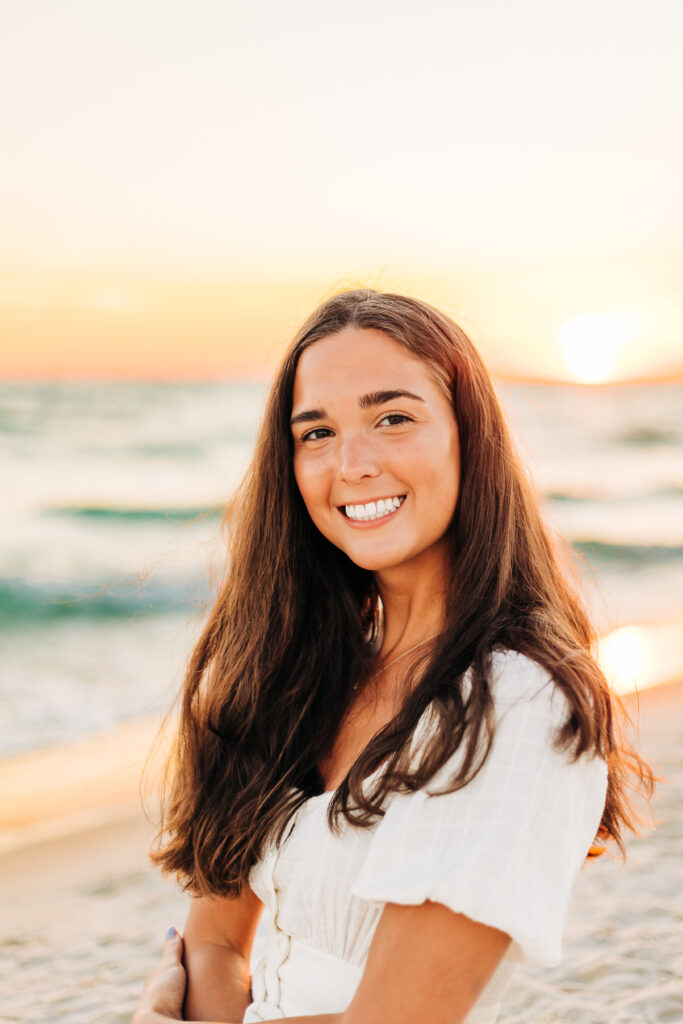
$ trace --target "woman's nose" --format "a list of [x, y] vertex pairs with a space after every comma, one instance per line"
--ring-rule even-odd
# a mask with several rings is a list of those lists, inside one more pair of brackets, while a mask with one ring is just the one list
[[339, 448], [339, 462], [338, 469], [341, 478], [347, 482], [352, 482], [360, 480], [366, 477], [373, 477], [379, 475], [380, 465], [376, 448], [372, 442], [372, 439], [362, 434], [355, 434], [341, 438]]

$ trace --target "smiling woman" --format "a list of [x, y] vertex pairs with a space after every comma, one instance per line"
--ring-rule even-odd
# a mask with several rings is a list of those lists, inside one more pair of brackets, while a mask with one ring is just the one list
[[[274, 382], [253, 463], [235, 508], [230, 571], [187, 672], [172, 780], [155, 859], [195, 894], [183, 939], [170, 935], [162, 964], [148, 982], [134, 1021], [143, 1024], [181, 1019], [250, 1022], [274, 1019], [323, 1024], [493, 1023], [517, 959], [557, 964], [571, 884], [583, 862], [637, 823], [628, 799], [631, 783], [652, 789], [650, 769], [619, 739], [618, 707], [592, 654], [593, 632], [580, 601], [569, 585], [517, 457], [486, 370], [466, 335], [442, 313], [413, 298], [364, 290], [336, 295], [315, 311], [297, 335]], [[249, 974], [254, 934], [264, 905], [273, 919], [264, 957]]]
[[298, 365], [293, 396], [294, 471], [297, 484], [312, 521], [321, 533], [358, 565], [371, 571], [403, 566], [415, 559], [434, 559], [444, 565], [444, 549], [446, 533], [456, 507], [460, 465], [457, 427], [452, 405], [432, 370], [382, 331], [350, 327], [304, 350]]

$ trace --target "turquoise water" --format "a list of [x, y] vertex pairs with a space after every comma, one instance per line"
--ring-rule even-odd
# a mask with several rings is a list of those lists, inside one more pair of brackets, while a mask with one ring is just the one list
[[[223, 382], [191, 385], [134, 383], [0, 384], [0, 756], [35, 749], [107, 727], [126, 718], [167, 706], [179, 685], [185, 658], [224, 565], [219, 513], [247, 467], [266, 391], [259, 383]], [[549, 523], [571, 541], [584, 560], [587, 596], [603, 629], [632, 622], [681, 620], [683, 611], [683, 384], [599, 388], [501, 384], [500, 393], [522, 451], [545, 498]]]

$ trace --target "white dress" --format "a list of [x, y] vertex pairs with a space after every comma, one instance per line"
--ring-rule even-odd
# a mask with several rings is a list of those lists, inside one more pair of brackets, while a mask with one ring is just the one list
[[[606, 790], [606, 766], [602, 758], [582, 756], [576, 763], [552, 746], [553, 730], [567, 718], [567, 701], [543, 668], [520, 654], [508, 652], [494, 655], [493, 688], [497, 726], [493, 748], [483, 768], [470, 784], [452, 794], [429, 797], [424, 790], [391, 798], [384, 817], [368, 830], [344, 824], [337, 837], [328, 828], [326, 814], [331, 792], [310, 798], [297, 812], [279, 849], [269, 847], [250, 873], [250, 885], [269, 911], [273, 921], [263, 956], [252, 972], [252, 1002], [245, 1012], [244, 1023], [300, 1015], [342, 1012], [349, 1005], [360, 979], [376, 925], [385, 903], [419, 904], [429, 899], [510, 934], [513, 942], [467, 1020], [469, 1024], [494, 1024], [515, 963], [526, 958], [551, 966], [560, 962], [562, 933], [571, 887], [596, 833], [603, 812]], [[413, 750], [429, 733], [429, 708], [415, 734]], [[460, 755], [458, 751], [427, 788], [453, 773]]]

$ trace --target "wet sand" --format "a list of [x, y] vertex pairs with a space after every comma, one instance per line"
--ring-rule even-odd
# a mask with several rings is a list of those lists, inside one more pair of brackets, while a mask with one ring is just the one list
[[[147, 864], [150, 831], [139, 807], [139, 771], [158, 723], [138, 722], [68, 750], [50, 752], [0, 764], [0, 1020], [6, 1024], [122, 1024], [129, 1021], [145, 974], [155, 964], [167, 925], [183, 926], [188, 899]], [[663, 1024], [683, 1021], [683, 685], [682, 681], [642, 692], [639, 699], [640, 748], [666, 778], [655, 801], [656, 829], [643, 838], [629, 840], [626, 865], [612, 855], [587, 863], [578, 880], [566, 932], [563, 964], [554, 969], [520, 967], [500, 1019], [500, 1024]], [[633, 699], [624, 699], [634, 713]]]

